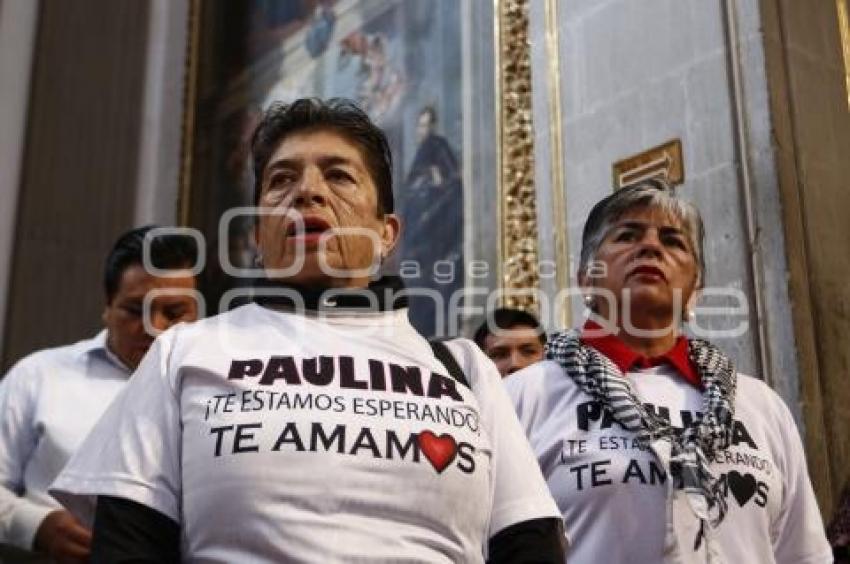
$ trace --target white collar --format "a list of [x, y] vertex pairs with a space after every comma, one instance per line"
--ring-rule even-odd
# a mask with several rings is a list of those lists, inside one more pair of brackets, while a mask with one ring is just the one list
[[114, 352], [109, 349], [108, 342], [108, 331], [104, 327], [95, 337], [81, 342], [78, 353], [81, 355], [103, 355], [110, 363], [124, 371], [129, 375], [133, 372]]

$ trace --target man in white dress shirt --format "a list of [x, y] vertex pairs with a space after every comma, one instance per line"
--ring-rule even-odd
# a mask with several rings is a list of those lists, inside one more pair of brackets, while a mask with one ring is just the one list
[[[106, 302], [102, 316], [105, 329], [92, 338], [69, 345], [36, 352], [19, 361], [0, 383], [0, 543], [46, 555], [58, 562], [85, 562], [89, 556], [91, 532], [47, 494], [47, 488], [114, 397], [124, 386], [155, 338], [146, 331], [145, 322], [159, 332], [178, 322], [195, 320], [198, 312], [194, 278], [189, 270], [196, 262], [197, 248], [191, 239], [174, 235], [155, 236], [154, 225], [130, 230], [117, 240], [106, 261], [104, 282]], [[155, 268], [172, 271], [165, 277], [153, 276], [143, 265], [144, 244], [150, 244], [150, 261]], [[168, 294], [158, 294], [147, 306], [144, 298], [149, 291], [168, 287]]]

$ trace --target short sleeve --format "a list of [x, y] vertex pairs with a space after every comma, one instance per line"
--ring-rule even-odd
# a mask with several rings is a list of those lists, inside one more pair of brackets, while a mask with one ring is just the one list
[[777, 564], [819, 564], [832, 561], [832, 551], [826, 538], [824, 527], [807, 469], [803, 446], [798, 431], [791, 415], [784, 403], [777, 396], [777, 401], [780, 405], [780, 425], [786, 451], [783, 487], [783, 497], [780, 511], [778, 516], [771, 525], [771, 532]]
[[[533, 364], [517, 372], [505, 379], [504, 385], [509, 398], [515, 411], [521, 426], [525, 431], [526, 435], [530, 435], [531, 430], [537, 425], [542, 414], [541, 387], [542, 383], [546, 381], [547, 371], [550, 367], [550, 361], [545, 361]], [[559, 366], [555, 370], [560, 371]]]
[[90, 527], [93, 521], [96, 497], [102, 495], [128, 499], [154, 509], [179, 523], [181, 493], [180, 470], [181, 466], [180, 451], [182, 429], [178, 394], [168, 369], [173, 330], [159, 337], [144, 358], [128, 384], [110, 406], [50, 488], [50, 494]]
[[550, 494], [539, 467], [517, 418], [496, 367], [474, 344], [468, 342], [467, 358], [474, 367], [466, 366], [467, 375], [472, 367], [475, 375], [471, 383], [474, 392], [486, 416], [485, 420], [493, 442], [493, 497], [489, 537], [511, 525], [538, 518], [561, 518], [561, 514]]

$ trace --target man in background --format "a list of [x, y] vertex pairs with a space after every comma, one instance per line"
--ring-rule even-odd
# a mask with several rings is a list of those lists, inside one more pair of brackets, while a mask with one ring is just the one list
[[[162, 331], [178, 322], [196, 320], [199, 307], [194, 296], [195, 280], [190, 271], [197, 258], [197, 249], [193, 239], [183, 236], [167, 235], [145, 238], [155, 226], [130, 230], [118, 239], [106, 260], [104, 282], [106, 301], [102, 316], [105, 329], [93, 338], [65, 346], [36, 352], [19, 361], [0, 383], [0, 543], [39, 553], [59, 562], [86, 562], [89, 555], [91, 533], [47, 494], [48, 487], [117, 393], [121, 390], [155, 338], [146, 331], [145, 319], [154, 331]], [[146, 270], [143, 261], [144, 244], [150, 245], [150, 263], [157, 269], [172, 271], [166, 277], [156, 276]], [[151, 290], [165, 290], [154, 297], [146, 307], [144, 298]]]
[[473, 340], [495, 364], [503, 378], [527, 366], [543, 359], [546, 334], [536, 317], [525, 311], [508, 308], [500, 308], [493, 311], [475, 332]]

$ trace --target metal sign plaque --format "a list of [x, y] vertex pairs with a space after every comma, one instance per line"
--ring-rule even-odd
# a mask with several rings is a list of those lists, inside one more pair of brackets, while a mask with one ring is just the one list
[[671, 187], [683, 183], [684, 179], [684, 166], [683, 162], [681, 140], [674, 139], [640, 153], [618, 161], [613, 166], [613, 183], [615, 189], [637, 182], [651, 178], [660, 178], [666, 181]]

